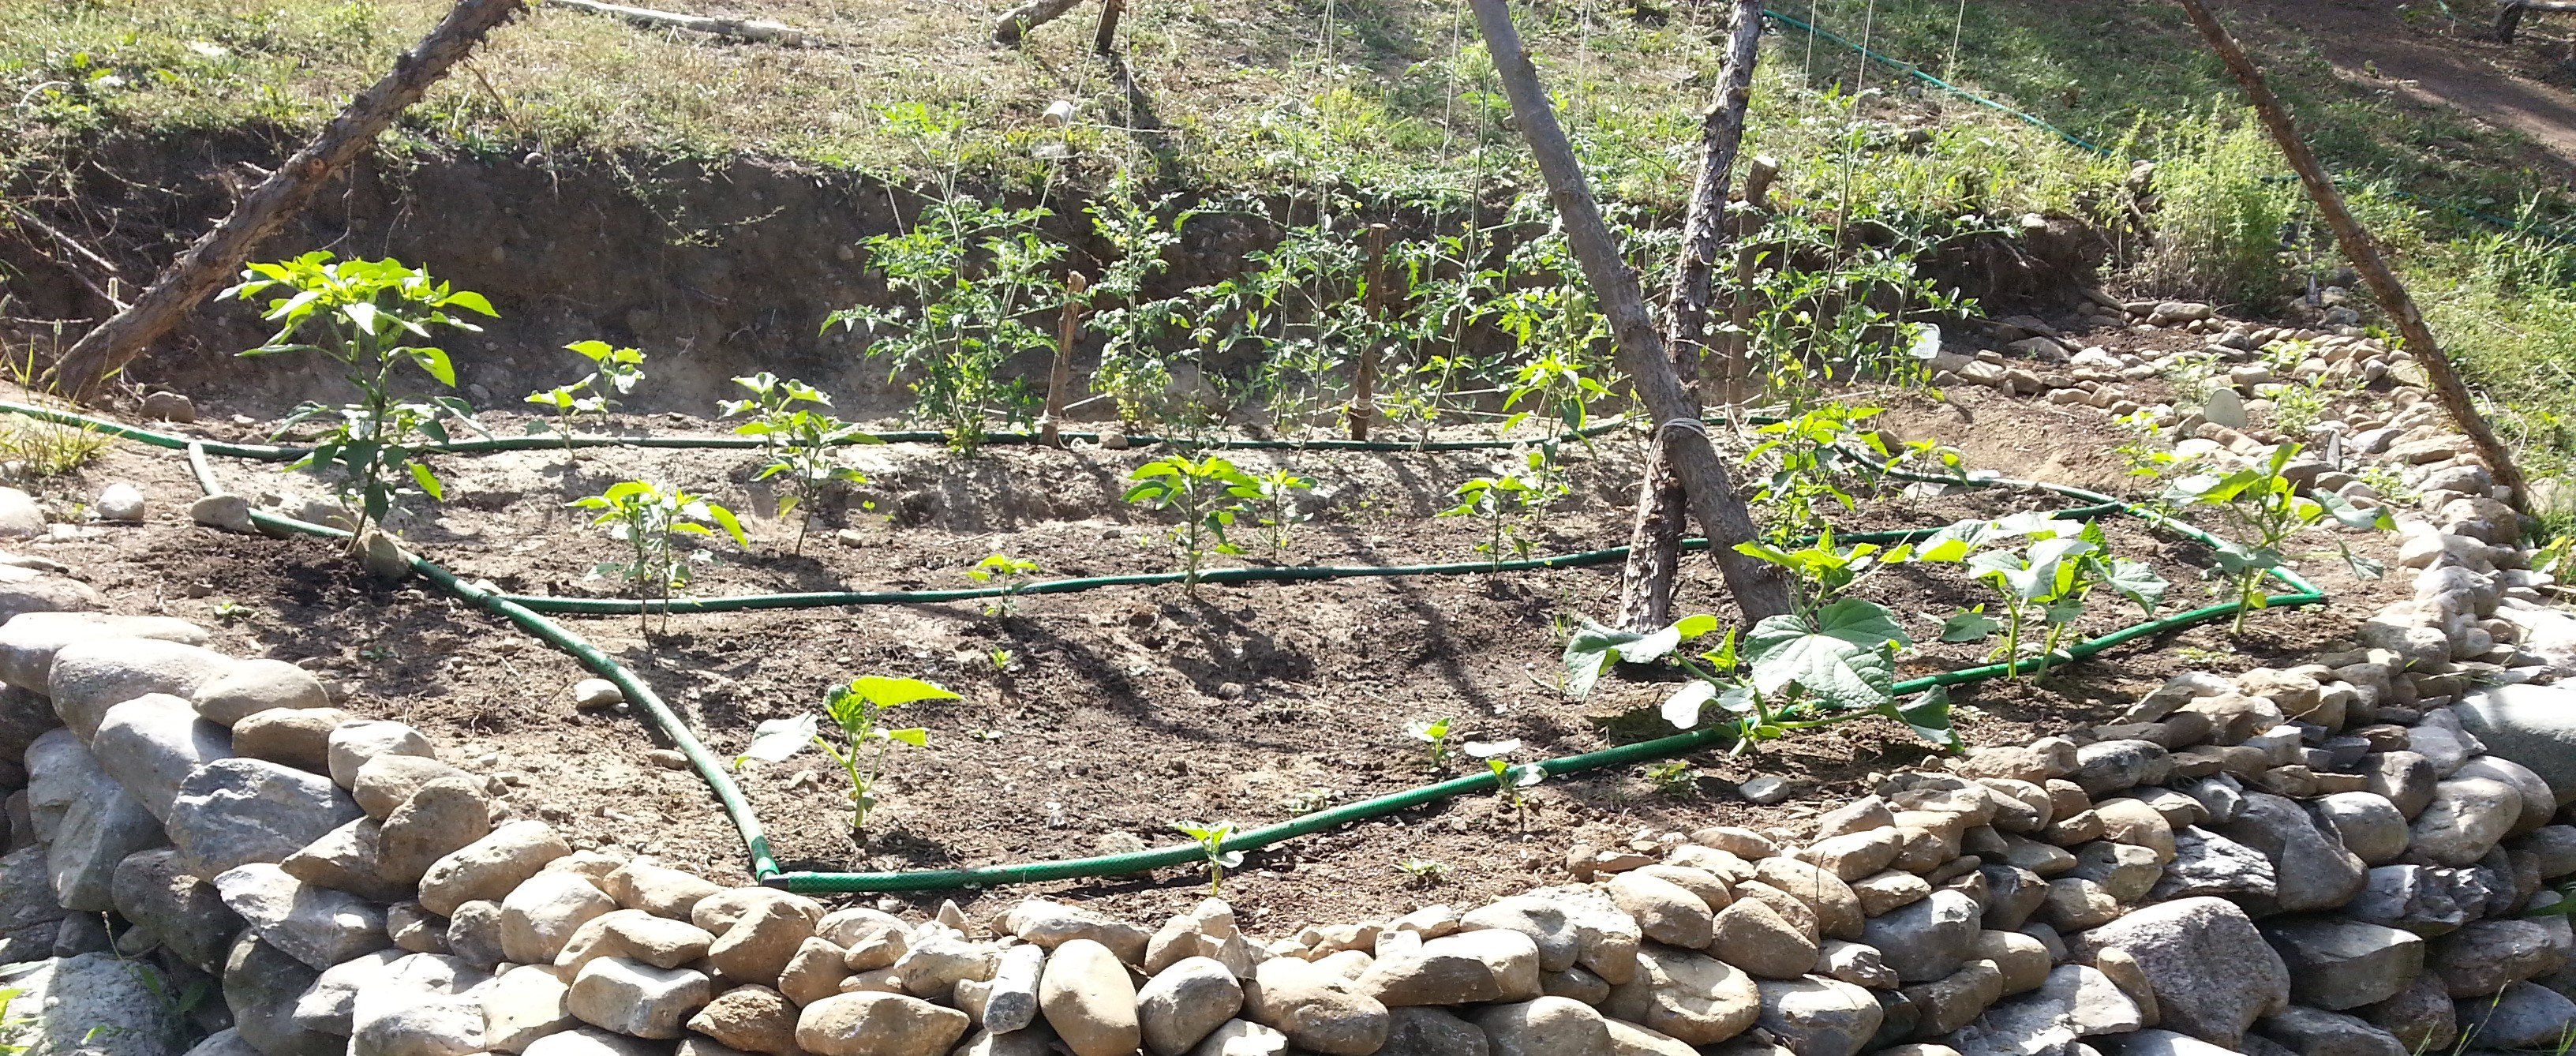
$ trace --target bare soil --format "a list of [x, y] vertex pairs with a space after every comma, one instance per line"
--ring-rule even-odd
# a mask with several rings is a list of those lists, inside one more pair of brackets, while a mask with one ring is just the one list
[[[1566, 755], [1671, 732], [1652, 713], [1669, 687], [1609, 679], [1590, 700], [1568, 701], [1555, 688], [1564, 627], [1615, 606], [1618, 568], [1230, 586], [1121, 588], [1027, 598], [1005, 617], [969, 603], [655, 617], [648, 637], [633, 616], [566, 620], [656, 687], [719, 754], [740, 751], [756, 723], [813, 709], [827, 686], [861, 673], [933, 678], [964, 698], [914, 706], [909, 719], [932, 730], [929, 749], [902, 753], [863, 843], [848, 828], [839, 773], [817, 756], [746, 768], [738, 777], [787, 868], [906, 869], [1068, 858], [1173, 842], [1172, 821], [1225, 819], [1245, 828], [1465, 772], [1431, 769], [1407, 722], [1452, 715], [1471, 739], [1520, 738], [1525, 759]], [[34, 548], [96, 582], [122, 611], [170, 613], [214, 627], [225, 648], [302, 662], [341, 690], [351, 711], [418, 724], [470, 768], [508, 775], [519, 813], [552, 821], [581, 846], [618, 845], [737, 882], [747, 880], [742, 844], [696, 775], [655, 765], [656, 733], [637, 714], [577, 712], [568, 689], [588, 672], [489, 615], [413, 584], [372, 583], [331, 542], [224, 535], [188, 525], [180, 512], [199, 492], [177, 454], [123, 444], [78, 474], [50, 481], [50, 500], [67, 505], [118, 479], [145, 487], [156, 513], [143, 527], [91, 527]], [[1516, 814], [1489, 797], [1463, 798], [1257, 851], [1225, 892], [1265, 933], [1507, 893], [1559, 874], [1568, 847], [1720, 823], [1779, 827], [1866, 787], [1870, 775], [1924, 762], [1930, 749], [1902, 730], [1871, 720], [1803, 736], [1742, 759], [1703, 752], [1687, 790], [1659, 791], [1638, 771], [1552, 779]], [[1160, 525], [1117, 501], [1126, 472], [1157, 452], [992, 448], [971, 457], [916, 444], [855, 451], [874, 480], [834, 505], [796, 556], [793, 525], [754, 518], [751, 551], [715, 545], [690, 593], [968, 587], [965, 568], [996, 551], [1039, 560], [1051, 577], [1170, 569]], [[462, 574], [528, 593], [606, 593], [583, 570], [619, 552], [561, 504], [624, 477], [659, 478], [756, 511], [751, 452], [610, 451], [443, 458], [452, 501], [400, 526], [415, 547]], [[2260, 614], [2241, 640], [2210, 627], [2128, 646], [2039, 680], [1962, 687], [1960, 728], [1972, 744], [2012, 743], [2098, 720], [2179, 670], [2306, 656], [2348, 630], [2354, 612], [2393, 592], [2317, 560], [2304, 567], [2338, 596], [2335, 607]], [[1478, 560], [1472, 523], [1433, 516], [1457, 481], [1488, 471], [1484, 454], [1240, 452], [1247, 465], [1288, 464], [1319, 479], [1323, 510], [1285, 552], [1219, 560], [1387, 565]], [[2012, 400], [1981, 389], [1947, 395], [1884, 394], [1892, 431], [1959, 446], [1972, 466], [2110, 490], [2135, 490], [2105, 413]], [[1636, 441], [1622, 436], [1567, 455], [1576, 490], [1532, 528], [1537, 552], [1558, 553], [1624, 544]], [[1915, 499], [1891, 489], [1840, 520], [1845, 529], [1916, 526], [2069, 503], [2001, 490]], [[1899, 569], [1867, 588], [1928, 642], [1953, 609], [1984, 598], [1955, 572]], [[1180, 909], [1206, 889], [1202, 874], [1177, 871], [1040, 888], [1103, 902], [1140, 920]], [[2168, 609], [2206, 604], [2205, 554], [2116, 518], [2105, 523], [2117, 551], [2151, 561], [2175, 583]], [[217, 467], [232, 490], [312, 493], [311, 483], [247, 462]], [[1694, 558], [1684, 572], [1683, 611], [1725, 611], [1714, 568]], [[1790, 779], [1799, 799], [1772, 809], [1742, 803], [1733, 785], [1766, 772]], [[1979, 647], [1928, 645], [1905, 661], [1907, 676], [1980, 662]], [[2100, 603], [2084, 626], [2093, 635], [2135, 620], [2135, 609]], [[1443, 877], [1425, 883], [1396, 868], [1407, 858], [1443, 862]], [[627, 425], [713, 432], [714, 424], [659, 416]], [[2113, 332], [2093, 338], [2128, 345], [2174, 338]]]

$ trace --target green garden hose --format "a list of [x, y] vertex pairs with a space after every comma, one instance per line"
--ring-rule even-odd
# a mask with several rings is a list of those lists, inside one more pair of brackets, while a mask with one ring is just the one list
[[[573, 657], [611, 683], [675, 744], [707, 784], [744, 840], [755, 879], [766, 885], [800, 893], [949, 890], [1124, 874], [1195, 863], [1205, 855], [1196, 844], [1097, 857], [960, 869], [864, 873], [781, 871], [756, 816], [724, 766], [647, 683], [578, 635], [540, 614], [535, 603], [559, 605], [588, 599], [519, 598], [489, 591], [424, 558], [406, 554], [412, 569], [440, 589], [496, 614]], [[1495, 791], [1497, 778], [1489, 773], [1457, 778], [1333, 808], [1229, 836], [1225, 848], [1254, 849], [1313, 832], [1470, 793]], [[210, 453], [272, 462], [300, 456], [287, 449], [194, 440], [61, 411], [0, 402], [0, 410], [185, 452], [199, 485], [209, 496], [224, 491], [204, 456]], [[1539, 762], [1548, 774], [1561, 775], [1670, 757], [1723, 742], [1725, 727], [1712, 728]], [[2158, 513], [2085, 489], [2021, 480], [1964, 480], [1880, 466], [1891, 477], [1940, 483], [2035, 488], [2093, 504], [2058, 516], [2128, 513], [2213, 546], [2217, 538]], [[2125, 642], [2233, 616], [2235, 604], [2210, 606], [2130, 626], [2068, 647], [2070, 657], [2081, 660]], [[1896, 684], [1899, 695], [2044, 668], [2051, 658], [2035, 657], [1935, 674]], [[1297, 579], [1494, 571], [1489, 563], [1378, 568], [1221, 570], [1225, 572], [1302, 573]], [[1024, 593], [1058, 592], [1121, 584], [1175, 582], [1176, 574], [1054, 581], [1021, 589]], [[346, 540], [349, 532], [253, 509], [251, 519], [262, 528]], [[2324, 602], [2322, 590], [2285, 568], [2270, 574], [2295, 592], [2267, 597], [2274, 608]], [[1504, 564], [1509, 568], [1573, 567], [1619, 560], [1625, 547]], [[747, 598], [699, 599], [733, 608], [792, 607], [822, 602], [757, 604], [765, 598], [802, 599], [832, 595], [773, 595]], [[1893, 542], [1922, 536], [1929, 529], [1851, 534], [1843, 540]], [[910, 600], [947, 600], [998, 595], [998, 590], [913, 592]], [[884, 593], [841, 597], [894, 597]]]

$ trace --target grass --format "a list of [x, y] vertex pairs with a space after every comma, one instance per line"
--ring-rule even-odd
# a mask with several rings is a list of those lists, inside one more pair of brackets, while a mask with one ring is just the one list
[[[986, 41], [993, 4], [744, 0], [725, 9], [796, 24], [835, 43], [815, 50], [732, 44], [545, 7], [505, 30], [409, 114], [387, 143], [395, 154], [462, 154], [552, 164], [603, 160], [633, 173], [641, 195], [667, 161], [743, 156], [918, 182], [967, 176], [987, 186], [1107, 185], [1118, 170], [1146, 170], [1162, 185], [1421, 207], [1533, 194], [1538, 184], [1461, 1], [1162, 0], [1130, 5], [1117, 69], [1089, 55], [1089, 8], [1007, 50]], [[2176, 12], [2163, 5], [2025, 0], [1778, 0], [1774, 7], [2025, 110], [2111, 151], [2101, 156], [1790, 28], [1771, 33], [1747, 151], [1783, 160], [1782, 198], [1807, 209], [1933, 238], [2054, 211], [2120, 227], [2131, 160], [2158, 158], [2162, 245], [2124, 279], [2142, 293], [2188, 293], [2259, 309], [2336, 260], [2316, 241], [2279, 243], [2305, 213], [2270, 147], [2241, 120], [2235, 88]], [[73, 193], [68, 163], [105, 139], [248, 129], [289, 143], [320, 124], [445, 10], [443, 0], [0, 0], [0, 138], [0, 202]], [[2566, 464], [2576, 409], [2576, 291], [2564, 253], [2399, 198], [2400, 193], [2559, 224], [2576, 215], [2528, 142], [2339, 78], [2308, 41], [2237, 13], [2230, 22], [2268, 69], [2324, 159], [2363, 187], [2356, 204], [2386, 234], [2440, 330], [2544, 471]], [[1668, 226], [1687, 187], [1698, 113], [1716, 69], [1716, 3], [1529, 0], [1516, 11], [1597, 185], [1646, 226]], [[884, 110], [917, 103], [963, 130], [935, 156]], [[1077, 103], [1077, 121], [1057, 129], [1041, 116], [1059, 98]], [[2467, 26], [2491, 15], [2491, 0], [2449, 3]]]

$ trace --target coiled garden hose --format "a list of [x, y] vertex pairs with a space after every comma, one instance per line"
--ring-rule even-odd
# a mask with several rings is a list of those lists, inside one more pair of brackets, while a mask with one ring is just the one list
[[[753, 811], [725, 767], [650, 686], [598, 648], [537, 610], [592, 612], [591, 600], [503, 595], [462, 579], [433, 561], [406, 553], [411, 569], [450, 595], [495, 613], [612, 682], [677, 747], [711, 790], [744, 841], [758, 883], [799, 893], [953, 890], [1117, 875], [1199, 863], [1206, 853], [1197, 843], [1096, 857], [968, 868], [864, 873], [781, 870]], [[1225, 849], [1244, 850], [1454, 797], [1497, 790], [1497, 776], [1483, 772], [1327, 809], [1227, 837]], [[0, 401], [0, 411], [81, 428], [166, 449], [185, 451], [200, 487], [210, 496], [224, 491], [206, 455], [279, 462], [302, 456], [296, 449], [197, 440], [47, 408]], [[2062, 517], [2127, 513], [2210, 546], [2221, 545], [2217, 537], [2159, 513], [2084, 489], [2041, 482], [1939, 476], [1880, 464], [1879, 470], [1894, 478], [1936, 483], [2036, 489], [2090, 504], [2056, 514]], [[669, 611], [694, 612], [949, 600], [997, 596], [1003, 589], [748, 596], [673, 603]], [[1721, 726], [1539, 762], [1546, 774], [1561, 775], [1666, 758], [1722, 743], [1728, 731]], [[1221, 570], [1198, 577], [1209, 582], [1493, 572], [1494, 562], [1447, 565]], [[2143, 622], [2074, 644], [2063, 651], [2079, 661], [2126, 642], [2234, 616], [2238, 606], [2222, 603]], [[1896, 684], [1899, 695], [2007, 676], [2063, 661], [2032, 657], [1933, 674]], [[1058, 593], [1109, 586], [1179, 582], [1180, 573], [1051, 581], [1019, 588], [1018, 593]], [[1625, 559], [1626, 547], [1503, 563], [1503, 571], [1584, 566]], [[2269, 573], [2293, 592], [2267, 596], [2272, 607], [2312, 605], [2327, 600], [2320, 588], [2286, 568]], [[347, 531], [253, 509], [252, 522], [268, 529], [346, 541]], [[1840, 535], [1851, 542], [1900, 542], [1937, 529]], [[1340, 449], [1423, 450], [1419, 444], [1339, 441]], [[738, 447], [734, 437], [699, 445], [666, 437], [654, 447]]]

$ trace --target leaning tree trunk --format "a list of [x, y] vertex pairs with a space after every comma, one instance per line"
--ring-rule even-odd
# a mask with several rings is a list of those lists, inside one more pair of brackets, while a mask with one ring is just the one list
[[2476, 407], [2474, 398], [2445, 355], [2402, 282], [2394, 275], [2371, 236], [2352, 215], [2327, 173], [2299, 134], [2286, 108], [2269, 88], [2264, 76], [2200, 0], [2180, 0], [2187, 14], [2242, 87], [2348, 257], [2403, 338], [2405, 349], [2422, 369], [2440, 403], [2470, 439], [2497, 482], [2508, 489], [2514, 508], [2527, 511], [2524, 480], [2509, 452]]
[[358, 96], [310, 142], [243, 198], [233, 212], [176, 258], [132, 304], [81, 338], [56, 367], [53, 380], [64, 393], [85, 402], [96, 401], [107, 382], [185, 317], [186, 312], [231, 278], [260, 242], [306, 208], [330, 178], [367, 149], [395, 118], [473, 49], [488, 32], [525, 7], [524, 0], [460, 0], [435, 29], [395, 62], [393, 70]]
[[1684, 488], [1687, 507], [1711, 541], [1710, 551], [1747, 622], [1793, 611], [1788, 589], [1768, 566], [1736, 552], [1733, 545], [1753, 539], [1755, 529], [1701, 423], [1699, 404], [1677, 375], [1647, 309], [1636, 274], [1623, 261], [1571, 147], [1557, 121], [1552, 104], [1511, 21], [1507, 0], [1470, 0], [1517, 122], [1549, 187], [1551, 199], [1588, 282], [1613, 331], [1621, 363], [1656, 426], [1657, 437]]
[[[1731, 172], [1742, 141], [1763, 16], [1761, 0], [1737, 0], [1715, 99], [1703, 116], [1701, 162], [1688, 208], [1681, 253], [1673, 275], [1668, 349], [1676, 374], [1686, 387], [1697, 383], [1704, 352], [1714, 262], [1724, 253], [1726, 208]], [[1686, 515], [1686, 497], [1661, 441], [1650, 443], [1647, 470], [1643, 473], [1616, 625], [1638, 631], [1654, 630], [1670, 621]]]

